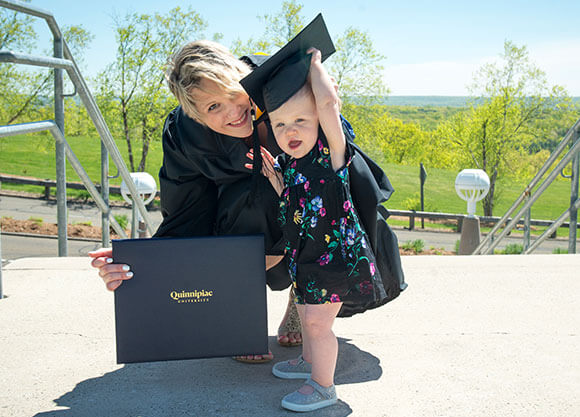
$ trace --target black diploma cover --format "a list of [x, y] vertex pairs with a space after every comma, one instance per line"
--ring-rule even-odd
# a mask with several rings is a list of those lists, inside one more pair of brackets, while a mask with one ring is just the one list
[[113, 241], [113, 255], [115, 263], [129, 264], [134, 274], [133, 278], [124, 282], [115, 292], [115, 312], [117, 363], [127, 363], [261, 354], [268, 353], [264, 239], [262, 235], [176, 238], [129, 239]]

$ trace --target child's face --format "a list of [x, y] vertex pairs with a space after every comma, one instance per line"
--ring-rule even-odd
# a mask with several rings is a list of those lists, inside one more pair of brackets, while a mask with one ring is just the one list
[[309, 89], [305, 91], [301, 90], [293, 96], [284, 104], [274, 111], [270, 112], [270, 119], [274, 135], [279, 146], [285, 153], [295, 158], [301, 158], [308, 154], [317, 142], [319, 122], [313, 95]]

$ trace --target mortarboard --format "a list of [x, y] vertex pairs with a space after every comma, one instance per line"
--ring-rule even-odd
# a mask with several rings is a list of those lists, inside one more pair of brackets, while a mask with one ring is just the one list
[[305, 83], [309, 72], [311, 56], [305, 52], [311, 46], [321, 51], [323, 61], [336, 51], [321, 14], [318, 14], [314, 20], [310, 23], [296, 36], [277, 52], [262, 63], [239, 82], [260, 109], [268, 111], [274, 111], [296, 93]]

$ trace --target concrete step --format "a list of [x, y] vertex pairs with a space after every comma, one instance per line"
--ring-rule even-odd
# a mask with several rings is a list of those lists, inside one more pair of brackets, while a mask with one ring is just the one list
[[[339, 358], [336, 375], [339, 404], [312, 415], [323, 416], [575, 416], [580, 415], [580, 362], [577, 357], [580, 350], [579, 255], [473, 256], [409, 256], [402, 259], [409, 288], [398, 299], [376, 310], [347, 319], [337, 319], [333, 328], [339, 339]], [[129, 415], [164, 416], [275, 416], [296, 415], [279, 408], [281, 396], [300, 387], [300, 381], [280, 380], [271, 375], [271, 364], [245, 365], [226, 358], [120, 365], [115, 364], [113, 293], [107, 292], [86, 258], [24, 258], [9, 263], [3, 270], [5, 298], [0, 303], [0, 416], [114, 416]], [[300, 348], [282, 348], [275, 343], [276, 330], [286, 304], [287, 292], [268, 292], [270, 347], [278, 361], [298, 356]]]

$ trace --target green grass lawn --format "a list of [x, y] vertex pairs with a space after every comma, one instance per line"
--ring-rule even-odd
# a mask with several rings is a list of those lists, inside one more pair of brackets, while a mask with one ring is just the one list
[[[55, 179], [54, 141], [49, 134], [35, 134], [0, 138], [0, 172], [4, 174], [22, 175], [45, 179]], [[428, 176], [425, 185], [425, 197], [426, 207], [436, 211], [450, 213], [466, 213], [466, 203], [456, 195], [454, 183], [457, 172], [427, 167]], [[395, 188], [395, 192], [387, 204], [388, 209], [408, 209], [403, 205], [404, 200], [420, 192], [419, 166], [405, 166], [386, 163], [383, 167]], [[554, 182], [532, 208], [532, 219], [555, 219], [569, 206], [570, 192], [570, 181], [561, 179]], [[94, 182], [100, 182], [100, 140], [95, 137], [71, 137], [66, 139]], [[496, 196], [495, 216], [502, 216], [523, 190], [527, 182], [505, 177], [499, 184], [499, 191]], [[146, 170], [156, 179], [162, 162], [162, 153], [161, 142], [157, 141], [151, 144]], [[67, 163], [67, 181], [80, 181], [73, 169]], [[124, 140], [117, 143], [123, 157], [127, 160], [127, 148]], [[483, 215], [481, 203], [477, 203], [477, 215]], [[110, 175], [115, 175], [117, 170], [111, 161]], [[140, 158], [140, 148], [134, 145], [136, 158]], [[16, 188], [23, 189], [23, 186], [13, 186], [2, 184], [3, 188]], [[112, 185], [120, 185], [121, 178], [111, 180]], [[27, 189], [42, 192], [40, 186]], [[73, 190], [69, 190], [68, 195], [74, 195]]]

